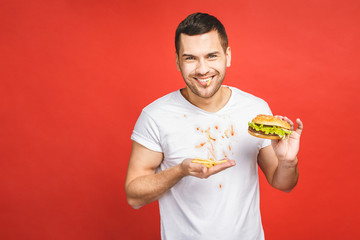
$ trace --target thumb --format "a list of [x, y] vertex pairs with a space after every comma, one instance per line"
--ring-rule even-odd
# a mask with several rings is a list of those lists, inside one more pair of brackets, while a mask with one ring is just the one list
[[296, 134], [297, 132], [300, 136], [303, 130], [303, 125], [302, 121], [298, 118], [297, 120], [296, 118], [296, 123], [298, 124], [297, 129], [295, 130]]

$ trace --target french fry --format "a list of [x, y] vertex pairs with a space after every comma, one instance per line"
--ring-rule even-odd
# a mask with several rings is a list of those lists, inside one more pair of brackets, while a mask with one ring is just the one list
[[221, 160], [220, 161], [216, 161], [215, 160], [214, 165], [216, 165], [227, 162], [227, 160]]
[[207, 167], [208, 168], [212, 168], [210, 167], [215, 166], [219, 164], [227, 162], [227, 160], [216, 161], [212, 160], [204, 159], [195, 158], [191, 161], [194, 163], [199, 163]]

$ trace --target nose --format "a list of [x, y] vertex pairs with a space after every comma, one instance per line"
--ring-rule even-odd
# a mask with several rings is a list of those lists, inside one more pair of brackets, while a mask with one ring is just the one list
[[197, 64], [196, 70], [196, 74], [201, 75], [205, 75], [209, 72], [209, 68], [208, 64], [204, 59], [200, 59]]

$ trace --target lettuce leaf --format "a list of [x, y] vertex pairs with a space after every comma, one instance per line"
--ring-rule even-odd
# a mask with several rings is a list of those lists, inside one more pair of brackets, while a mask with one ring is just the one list
[[276, 126], [265, 126], [261, 124], [256, 124], [252, 122], [249, 122], [248, 124], [249, 126], [257, 131], [261, 131], [265, 133], [266, 134], [275, 134], [279, 136], [283, 139], [287, 136], [291, 134], [292, 132], [292, 131], [280, 128], [279, 128]]

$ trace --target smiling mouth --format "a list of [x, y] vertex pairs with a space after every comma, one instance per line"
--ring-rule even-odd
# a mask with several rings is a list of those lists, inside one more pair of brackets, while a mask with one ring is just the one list
[[202, 86], [209, 86], [211, 82], [214, 77], [215, 76], [210, 76], [212, 77], [202, 78], [194, 78], [198, 81], [199, 81]]

